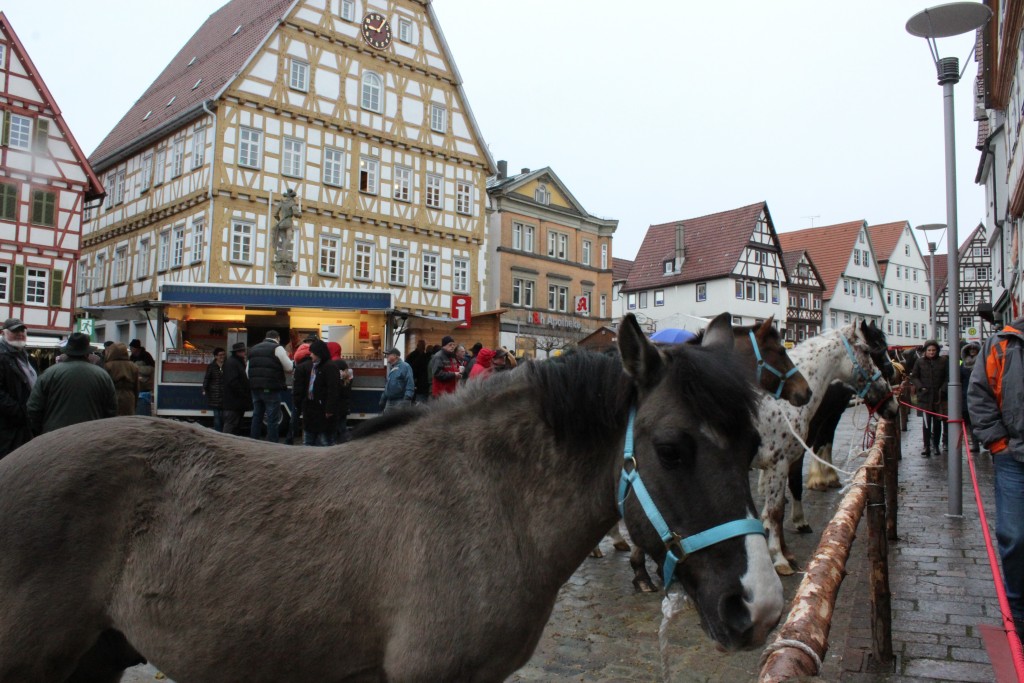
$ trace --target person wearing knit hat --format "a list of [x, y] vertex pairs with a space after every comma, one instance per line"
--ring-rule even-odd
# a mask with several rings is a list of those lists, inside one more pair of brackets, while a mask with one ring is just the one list
[[933, 449], [937, 455], [940, 451], [940, 440], [943, 436], [945, 422], [941, 416], [944, 412], [948, 382], [948, 364], [939, 358], [939, 343], [934, 340], [927, 340], [923, 346], [923, 355], [917, 360], [911, 373], [910, 380], [915, 390], [918, 407], [925, 411], [923, 418], [924, 447], [922, 457], [929, 457]]
[[301, 416], [303, 431], [303, 444], [307, 446], [329, 446], [334, 444], [339, 410], [339, 397], [341, 385], [340, 370], [330, 359], [330, 351], [326, 342], [318, 339], [309, 343], [309, 358], [302, 360], [294, 369], [293, 398], [297, 415]]
[[462, 369], [455, 354], [456, 348], [456, 343], [452, 335], [445, 335], [442, 339], [441, 349], [437, 352], [432, 360], [432, 396], [436, 398], [442, 395], [454, 392], [458, 387], [459, 381], [462, 377]]

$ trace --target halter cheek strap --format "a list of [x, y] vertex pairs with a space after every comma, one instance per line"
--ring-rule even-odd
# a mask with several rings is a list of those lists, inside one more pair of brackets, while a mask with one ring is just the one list
[[676, 565], [686, 560], [689, 554], [734, 537], [752, 534], [766, 534], [760, 520], [746, 519], [730, 521], [685, 538], [670, 529], [649, 493], [640, 476], [634, 456], [634, 427], [635, 409], [631, 409], [626, 432], [624, 452], [624, 461], [618, 489], [618, 506], [621, 517], [625, 518], [625, 500], [631, 488], [645, 513], [666, 547], [666, 556], [663, 569], [664, 588], [667, 592], [673, 581]]
[[750, 342], [754, 352], [757, 363], [756, 378], [758, 385], [761, 379], [762, 370], [766, 370], [779, 378], [779, 383], [776, 390], [773, 395], [776, 399], [780, 398], [787, 380], [799, 372], [798, 367], [794, 365], [788, 372], [783, 373], [763, 360], [760, 349], [753, 330], [748, 331]]
[[876, 369], [872, 375], [860, 365], [854, 353], [851, 345], [844, 334], [840, 336], [851, 361], [858, 379], [864, 382], [864, 386], [857, 392], [857, 396], [862, 399], [867, 395], [871, 384], [882, 376], [881, 370]]

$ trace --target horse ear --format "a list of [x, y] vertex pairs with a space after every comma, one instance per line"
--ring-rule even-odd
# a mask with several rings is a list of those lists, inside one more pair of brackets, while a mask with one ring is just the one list
[[774, 321], [774, 313], [768, 319], [764, 321], [758, 330], [757, 329], [756, 335], [759, 339], [763, 339], [769, 336], [771, 332]]
[[619, 351], [626, 372], [639, 383], [644, 384], [648, 378], [655, 376], [661, 367], [662, 361], [660, 354], [655, 345], [651, 343], [643, 333], [633, 314], [628, 313], [623, 318], [619, 326], [617, 335]]
[[734, 348], [734, 338], [731, 321], [731, 316], [728, 312], [724, 312], [713, 318], [705, 330], [701, 345], [704, 346], [719, 346], [725, 349], [730, 349]]

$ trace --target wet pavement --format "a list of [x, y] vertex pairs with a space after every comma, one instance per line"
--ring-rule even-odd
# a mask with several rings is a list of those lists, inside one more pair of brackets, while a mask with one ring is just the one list
[[[871, 660], [865, 528], [860, 526], [840, 592], [820, 680], [854, 682], [993, 681], [994, 675], [977, 631], [977, 623], [998, 623], [995, 595], [984, 552], [968, 470], [964, 464], [963, 518], [946, 517], [946, 475], [944, 458], [921, 459], [920, 418], [912, 417], [902, 440], [905, 457], [901, 464], [899, 540], [890, 546], [895, 666], [892, 673]], [[662, 681], [662, 663], [658, 635], [661, 619], [661, 595], [635, 593], [627, 553], [614, 551], [610, 539], [601, 542], [604, 558], [587, 558], [562, 589], [548, 625], [531, 661], [508, 680], [513, 681], [584, 681], [598, 683], [617, 681]], [[756, 681], [762, 650], [723, 654], [701, 630], [695, 611], [687, 606], [669, 627], [666, 653], [671, 683]], [[787, 541], [801, 564], [813, 553], [819, 535], [836, 509], [841, 491], [804, 492], [805, 513], [815, 533], [802, 536], [786, 525]], [[837, 433], [834, 450], [839, 467], [852, 471], [859, 463], [867, 417], [863, 408], [848, 410]], [[991, 469], [987, 455], [976, 458], [989, 517], [995, 518], [991, 500]], [[154, 682], [156, 669], [136, 666], [123, 679], [128, 683]], [[782, 579], [788, 603], [803, 576], [799, 573]], [[756, 474], [751, 479], [756, 501]]]

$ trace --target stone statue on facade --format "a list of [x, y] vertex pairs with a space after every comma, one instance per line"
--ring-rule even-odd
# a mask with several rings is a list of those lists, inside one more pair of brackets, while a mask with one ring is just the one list
[[277, 252], [277, 257], [282, 260], [292, 260], [294, 227], [293, 218], [297, 218], [301, 214], [295, 200], [296, 194], [294, 190], [289, 188], [284, 193], [283, 197], [278, 203], [274, 215], [277, 220], [275, 227], [275, 248]]

